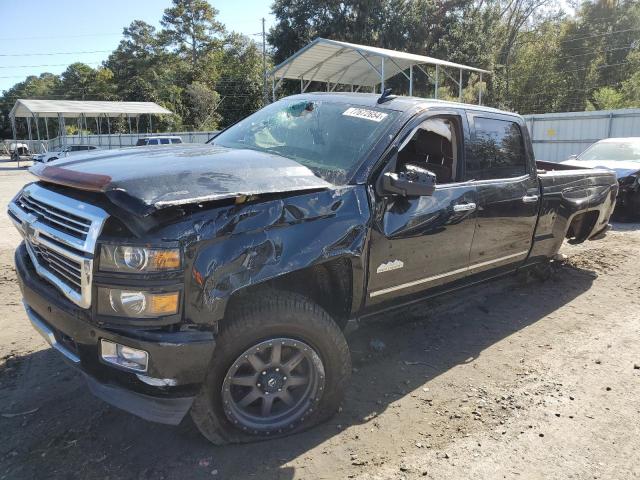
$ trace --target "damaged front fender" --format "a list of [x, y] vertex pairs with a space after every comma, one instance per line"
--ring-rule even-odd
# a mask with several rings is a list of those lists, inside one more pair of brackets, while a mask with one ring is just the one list
[[258, 203], [228, 206], [202, 213], [189, 231], [182, 233], [178, 238], [185, 246], [186, 256], [192, 260], [185, 279], [187, 283], [185, 305], [186, 313], [194, 323], [209, 323], [222, 319], [227, 303], [233, 294], [245, 288], [263, 283], [273, 279], [339, 258], [350, 258], [354, 271], [354, 296], [362, 292], [367, 235], [370, 213], [366, 190], [364, 186], [348, 186], [343, 188], [262, 201]]

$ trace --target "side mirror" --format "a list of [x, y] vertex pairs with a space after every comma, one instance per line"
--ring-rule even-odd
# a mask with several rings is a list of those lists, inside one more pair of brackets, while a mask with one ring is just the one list
[[568, 160], [575, 160], [579, 157], [578, 156], [577, 154], [573, 154], [568, 157]]
[[383, 176], [382, 187], [384, 193], [393, 194], [407, 197], [426, 196], [431, 196], [435, 190], [436, 182], [436, 175], [427, 170], [414, 165], [406, 165], [404, 170], [398, 173], [390, 172], [386, 172]]

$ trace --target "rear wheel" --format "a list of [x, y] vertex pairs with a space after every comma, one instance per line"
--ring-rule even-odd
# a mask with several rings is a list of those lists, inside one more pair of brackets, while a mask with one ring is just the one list
[[252, 298], [232, 312], [232, 317], [221, 327], [216, 348], [207, 377], [191, 411], [192, 418], [204, 436], [214, 443], [244, 442], [287, 435], [307, 428], [331, 416], [338, 408], [351, 372], [350, 356], [345, 338], [336, 324], [323, 309], [303, 296], [287, 292], [269, 291], [260, 297]]

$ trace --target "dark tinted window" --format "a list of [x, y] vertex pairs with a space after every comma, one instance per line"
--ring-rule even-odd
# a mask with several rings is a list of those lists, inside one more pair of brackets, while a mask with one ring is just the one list
[[171, 138], [171, 143], [174, 144], [181, 144], [182, 142], [182, 140], [178, 138], [173, 138], [172, 140]]
[[475, 117], [474, 121], [475, 129], [475, 138], [473, 144], [473, 155], [467, 165], [467, 178], [474, 179], [486, 179], [518, 177], [527, 173], [527, 168], [523, 137], [520, 128], [517, 123], [503, 120]]
[[147, 144], [150, 145], [158, 145], [158, 140], [156, 139], [151, 139], [149, 140], [148, 140]]
[[170, 144], [170, 140], [166, 138], [162, 138], [161, 140], [160, 138], [160, 143], [163, 144]]

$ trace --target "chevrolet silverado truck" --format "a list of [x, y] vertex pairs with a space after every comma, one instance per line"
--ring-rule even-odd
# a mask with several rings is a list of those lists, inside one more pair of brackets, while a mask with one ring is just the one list
[[25, 186], [9, 204], [8, 214], [24, 238], [14, 257], [27, 317], [46, 340], [85, 376], [90, 390], [108, 403], [149, 420], [177, 425], [188, 412], [203, 435], [215, 444], [277, 437], [300, 431], [329, 417], [339, 406], [351, 374], [350, 354], [343, 332], [349, 322], [363, 320], [441, 294], [550, 262], [565, 239], [575, 243], [604, 236], [619, 188], [614, 173], [605, 169], [548, 171], [537, 168], [524, 120], [518, 115], [485, 107], [390, 95], [317, 93], [288, 97], [271, 104], [217, 135], [207, 144], [100, 151], [31, 167], [38, 180]]

